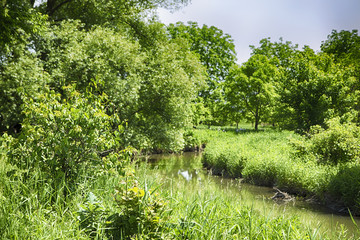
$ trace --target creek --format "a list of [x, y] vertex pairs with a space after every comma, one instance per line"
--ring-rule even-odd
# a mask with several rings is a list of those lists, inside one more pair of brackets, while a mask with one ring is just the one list
[[[207, 170], [202, 168], [201, 158], [201, 154], [195, 153], [185, 153], [181, 154], [158, 154], [147, 157], [146, 165], [151, 170], [149, 174], [153, 173], [162, 176], [163, 182], [163, 187], [170, 188], [177, 182], [181, 181], [181, 184], [186, 184], [188, 191], [195, 192], [202, 188], [210, 187], [217, 189], [216, 191], [222, 191], [222, 194], [227, 194], [235, 198], [241, 199], [241, 203], [250, 206], [264, 214], [272, 216], [287, 215], [294, 215], [298, 216], [301, 223], [313, 228], [319, 228], [319, 231], [324, 232], [331, 236], [332, 232], [340, 228], [347, 229], [348, 233], [355, 233], [357, 229], [350, 216], [341, 215], [325, 207], [318, 204], [312, 203], [299, 199], [287, 202], [276, 202], [270, 198], [275, 194], [275, 190], [272, 188], [257, 186], [241, 182], [241, 179], [232, 179], [216, 176], [209, 174]], [[355, 217], [354, 221], [360, 226], [360, 219]]]

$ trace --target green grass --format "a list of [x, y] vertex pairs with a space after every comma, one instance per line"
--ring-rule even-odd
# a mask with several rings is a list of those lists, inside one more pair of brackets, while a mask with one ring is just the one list
[[196, 131], [194, 135], [202, 139], [206, 139], [207, 145], [203, 155], [203, 163], [207, 167], [215, 174], [231, 177], [242, 177], [245, 181], [259, 185], [270, 186], [276, 186], [281, 189], [290, 193], [305, 197], [310, 197], [315, 196], [324, 203], [331, 204], [335, 202], [340, 202], [356, 214], [360, 214], [360, 199], [359, 188], [360, 184], [359, 165], [354, 163], [335, 166], [331, 165], [318, 164], [313, 155], [304, 155], [300, 157], [296, 155], [296, 149], [291, 146], [290, 141], [298, 141], [300, 136], [288, 131], [278, 131], [270, 129], [266, 129], [258, 132], [252, 131], [244, 131], [237, 133], [233, 131], [226, 131], [228, 132], [201, 129]]
[[[148, 166], [142, 166], [138, 171], [142, 183], [151, 187], [154, 186], [159, 194], [165, 199], [167, 199], [167, 210], [163, 213], [162, 217], [167, 220], [165, 225], [167, 230], [163, 235], [172, 239], [345, 239], [351, 239], [352, 235], [346, 233], [346, 229], [336, 228], [339, 230], [326, 233], [318, 229], [313, 225], [302, 222], [300, 217], [284, 213], [280, 214], [274, 212], [270, 209], [259, 210], [258, 206], [247, 203], [239, 196], [234, 195], [233, 191], [227, 191], [227, 188], [221, 189], [213, 182], [213, 177], [205, 177], [200, 181], [193, 181], [189, 182], [182, 178], [178, 178], [177, 175], [171, 176], [164, 174], [162, 171], [169, 173], [171, 170], [171, 163], [165, 167], [159, 166], [159, 169], [149, 169]], [[170, 158], [165, 161], [180, 161], [176, 158]], [[182, 161], [178, 164], [182, 165]]]
[[[23, 169], [22, 171], [7, 162], [6, 148], [3, 144], [0, 149], [0, 239], [128, 239], [132, 237], [140, 239], [152, 238], [175, 239], [327, 239], [327, 236], [312, 228], [305, 226], [297, 216], [280, 215], [276, 216], [270, 213], [255, 210], [252, 205], [244, 204], [240, 198], [236, 198], [232, 195], [215, 187], [210, 178], [206, 178], [202, 181], [192, 185], [187, 185], [184, 181], [175, 182], [160, 176], [159, 170], [151, 170], [149, 166], [139, 167], [134, 177], [131, 170], [135, 166], [128, 166], [129, 170], [125, 170], [125, 175], [117, 174], [116, 169], [102, 169], [89, 175], [79, 176], [76, 180], [76, 188], [71, 188], [64, 182], [56, 181], [58, 186], [52, 186], [49, 180], [44, 181], [41, 171], [34, 171], [29, 177]], [[253, 146], [262, 147], [268, 146], [268, 141], [278, 142], [278, 147], [261, 154], [256, 150], [247, 153], [245, 162], [237, 165], [243, 172], [247, 170], [249, 175], [260, 172], [254, 156], [272, 156], [280, 153], [287, 154], [287, 148], [279, 139], [291, 133], [268, 133], [265, 140], [259, 145], [260, 139], [250, 132], [238, 135], [226, 132], [216, 131], [198, 131], [202, 140], [208, 140], [207, 152], [224, 143], [212, 145], [212, 139], [218, 139], [234, 146], [229, 155], [224, 155], [225, 165], [227, 156], [235, 158], [232, 154], [237, 154], [236, 149], [245, 149], [238, 137], [242, 136], [248, 138]], [[124, 198], [122, 189], [125, 183], [127, 191], [136, 187], [145, 191], [146, 195], [124, 200], [114, 200]], [[121, 226], [132, 226], [134, 232], [126, 237], [121, 237]], [[344, 230], [332, 235], [330, 239], [339, 239], [350, 238]], [[136, 211], [140, 219], [124, 218], [123, 213]], [[279, 167], [275, 159], [269, 157], [268, 162], [274, 162], [274, 169]], [[156, 209], [162, 201], [167, 203], [160, 211]], [[150, 229], [146, 225], [149, 218], [153, 225]], [[253, 165], [247, 165], [249, 159], [253, 159]], [[125, 219], [126, 223], [120, 221]]]

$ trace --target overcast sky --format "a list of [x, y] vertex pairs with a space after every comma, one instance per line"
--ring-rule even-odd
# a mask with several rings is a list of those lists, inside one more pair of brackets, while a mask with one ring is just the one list
[[360, 29], [360, 0], [192, 0], [192, 3], [176, 12], [172, 13], [163, 9], [159, 10], [160, 21], [166, 24], [172, 23], [193, 21], [198, 22], [201, 27], [204, 24], [222, 29], [226, 33], [233, 37], [239, 63], [245, 62], [250, 57], [250, 50], [249, 45], [258, 45], [259, 41], [264, 38], [271, 37], [271, 41], [278, 41], [281, 36], [286, 41], [290, 41], [301, 46], [307, 45], [316, 51], [320, 49], [320, 43], [326, 39], [333, 29], [339, 30], [347, 30]]

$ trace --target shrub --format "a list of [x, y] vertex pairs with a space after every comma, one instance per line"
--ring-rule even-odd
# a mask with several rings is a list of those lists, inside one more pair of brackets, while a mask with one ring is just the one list
[[328, 187], [329, 191], [333, 196], [337, 196], [338, 200], [344, 203], [346, 207], [350, 208], [353, 212], [353, 214], [358, 215], [360, 214], [360, 166], [355, 164], [348, 164], [341, 166], [339, 171], [330, 181]]
[[115, 137], [111, 129], [112, 125], [117, 119], [109, 116], [104, 112], [104, 108], [101, 104], [101, 96], [96, 97], [90, 94], [86, 97], [76, 92], [72, 86], [63, 88], [64, 94], [64, 98], [50, 90], [45, 93], [38, 96], [35, 100], [31, 98], [27, 99], [24, 106], [24, 119], [21, 133], [18, 138], [12, 140], [9, 151], [9, 160], [21, 169], [25, 169], [30, 174], [39, 170], [44, 174], [44, 180], [48, 180], [62, 181], [63, 179], [68, 183], [73, 183], [82, 169], [91, 170], [101, 162], [101, 156], [108, 152], [115, 149], [117, 144]]
[[293, 146], [297, 149], [300, 156], [311, 154], [317, 159], [319, 163], [335, 165], [342, 163], [358, 161], [360, 158], [360, 128], [352, 123], [345, 123], [341, 124], [339, 118], [335, 118], [328, 121], [327, 124], [328, 128], [324, 129], [319, 126], [312, 126], [310, 132], [310, 139], [304, 139], [301, 141], [293, 142]]
[[78, 212], [78, 218], [80, 225], [81, 228], [84, 229], [87, 234], [92, 237], [99, 236], [101, 235], [102, 231], [102, 227], [105, 221], [106, 213], [105, 209], [102, 204], [92, 192], [91, 191], [88, 195], [86, 202], [80, 205], [79, 208], [80, 208]]
[[148, 189], [144, 189], [140, 187], [134, 175], [134, 171], [131, 170], [126, 172], [126, 178], [121, 183], [116, 191], [115, 198], [119, 211], [118, 213], [114, 214], [108, 218], [108, 230], [107, 232], [109, 237], [115, 239], [128, 239], [137, 237], [153, 239], [160, 238], [163, 231], [163, 220], [160, 215], [166, 210], [166, 203], [155, 193]]

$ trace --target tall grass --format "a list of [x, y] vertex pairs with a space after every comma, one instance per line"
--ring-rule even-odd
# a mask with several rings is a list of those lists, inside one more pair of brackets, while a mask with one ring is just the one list
[[[184, 178], [179, 178], [176, 176], [167, 176], [157, 169], [153, 170], [143, 166], [138, 171], [142, 183], [154, 187], [156, 186], [156, 191], [167, 200], [168, 209], [163, 213], [162, 217], [167, 220], [164, 235], [166, 238], [177, 239], [331, 239], [342, 239], [342, 237], [351, 238], [351, 235], [347, 235], [345, 229], [328, 236], [323, 232], [319, 232], [314, 226], [311, 227], [301, 222], [299, 217], [286, 214], [273, 214], [271, 210], [265, 209], [262, 211], [250, 204], [246, 204], [240, 196], [236, 197], [232, 192], [221, 189], [213, 182], [213, 178], [208, 176], [200, 180], [188, 181]], [[175, 159], [169, 159], [170, 162]]]
[[316, 196], [318, 200], [333, 204], [338, 204], [342, 204], [358, 214], [360, 213], [359, 176], [359, 166], [355, 163], [348, 163], [341, 165], [331, 165], [319, 164], [312, 154], [297, 156], [296, 149], [291, 146], [290, 142], [299, 141], [300, 137], [292, 132], [269, 130], [256, 132], [246, 131], [237, 133], [233, 131], [226, 132], [207, 130], [202, 129], [195, 132], [195, 137], [198, 133], [203, 139], [206, 134], [208, 143], [203, 155], [203, 163], [216, 174], [232, 177], [242, 177], [245, 181], [259, 185], [272, 186], [276, 186], [281, 189], [290, 193], [300, 196]]
[[[295, 239], [326, 239], [326, 236], [302, 224], [297, 216], [280, 215], [276, 216], [257, 210], [251, 205], [245, 204], [242, 200], [215, 187], [210, 178], [204, 177], [201, 181], [195, 180], [195, 184], [188, 185], [185, 180], [176, 182], [169, 178], [164, 178], [157, 169], [152, 169], [145, 165], [140, 166], [134, 176], [132, 171], [123, 171], [131, 174], [121, 174], [115, 169], [100, 169], [90, 174], [84, 173], [75, 180], [76, 188], [70, 187], [66, 181], [57, 181], [57, 186], [51, 185], [49, 179], [44, 180], [42, 171], [33, 171], [30, 176], [26, 170], [21, 170], [9, 163], [7, 157], [7, 148], [3, 144], [0, 148], [0, 239], [128, 239], [132, 238], [143, 239]], [[212, 131], [204, 134], [202, 139], [208, 139], [211, 147], [211, 137], [217, 137], [224, 133]], [[239, 142], [230, 133], [226, 133], [229, 143], [235, 144]], [[256, 145], [260, 140], [253, 137], [252, 144]], [[279, 138], [270, 134], [267, 138], [275, 140]], [[341, 232], [331, 237], [336, 238], [345, 233]], [[246, 171], [246, 165], [237, 164]], [[130, 233], [126, 227], [130, 225], [132, 229]], [[251, 159], [252, 155], [248, 154], [245, 159]], [[130, 166], [125, 167], [131, 170], [136, 166]], [[133, 213], [137, 215], [136, 219], [132, 218]], [[196, 168], [201, 166], [194, 163]], [[131, 213], [128, 217], [125, 213]]]

